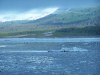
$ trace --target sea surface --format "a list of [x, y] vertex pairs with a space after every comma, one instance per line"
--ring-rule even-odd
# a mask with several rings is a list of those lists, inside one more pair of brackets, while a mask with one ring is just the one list
[[0, 40], [0, 75], [100, 75], [100, 38], [3, 38], [1, 39]]

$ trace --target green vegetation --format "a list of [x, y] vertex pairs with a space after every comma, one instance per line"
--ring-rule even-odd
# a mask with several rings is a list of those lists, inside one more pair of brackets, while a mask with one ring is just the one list
[[67, 37], [71, 36], [76, 37], [74, 36], [78, 37], [76, 36], [82, 37], [80, 36], [84, 37], [87, 36], [85, 37], [93, 36], [91, 37], [95, 36], [98, 37], [99, 36], [100, 38], [100, 26], [88, 26], [90, 27], [78, 28], [66, 28], [55, 31], [54, 36], [59, 37]]
[[[73, 28], [74, 27], [70, 28], [63, 28], [58, 30], [52, 31], [51, 30], [47, 31], [31, 31], [21, 32], [7, 33], [0, 33], [0, 37], [39, 37], [37, 38], [46, 37], [92, 37], [90, 36], [94, 37], [92, 36], [99, 37], [100, 37], [100, 26], [88, 26], [90, 27], [77, 28], [79, 27]], [[48, 35], [51, 34], [53, 35]], [[49, 33], [50, 32], [52, 33]], [[46, 33], [48, 34], [45, 34]]]

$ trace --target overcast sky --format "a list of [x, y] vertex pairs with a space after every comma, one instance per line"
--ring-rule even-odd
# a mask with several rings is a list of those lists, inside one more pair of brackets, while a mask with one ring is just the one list
[[92, 6], [97, 5], [99, 2], [100, 4], [100, 0], [0, 0], [0, 12], [5, 11], [17, 11], [15, 10], [20, 11], [25, 11], [33, 9], [44, 8], [53, 7], [57, 7], [64, 8], [62, 7], [66, 8], [77, 7]]

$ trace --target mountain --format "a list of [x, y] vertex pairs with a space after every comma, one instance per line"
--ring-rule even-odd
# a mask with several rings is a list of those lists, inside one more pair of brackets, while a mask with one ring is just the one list
[[78, 22], [81, 21], [90, 20], [95, 18], [99, 16], [100, 16], [99, 12], [100, 10], [99, 8], [85, 8], [81, 9], [75, 8], [77, 9], [59, 9], [54, 13], [43, 18], [41, 18], [37, 20], [28, 22], [30, 24], [34, 23], [32, 24], [42, 25], [59, 25], [60, 24], [61, 25], [65, 24], [65, 25], [69, 23], [77, 22], [78, 20]]
[[[72, 36], [76, 37], [83, 36], [100, 36], [100, 16], [99, 12], [100, 12], [99, 6], [97, 7], [81, 8], [77, 8], [63, 9], [59, 9], [55, 12], [45, 17], [37, 19], [38, 20], [29, 20], [13, 21], [0, 23], [0, 37], [67, 37]], [[84, 34], [81, 34], [82, 33]]]

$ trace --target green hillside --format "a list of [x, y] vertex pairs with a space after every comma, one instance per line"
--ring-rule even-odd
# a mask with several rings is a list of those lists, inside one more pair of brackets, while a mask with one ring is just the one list
[[0, 23], [0, 37], [82, 37], [80, 36], [85, 37], [92, 37], [90, 36], [99, 37], [100, 35], [100, 13], [99, 15], [100, 10], [99, 7], [92, 7], [90, 8], [78, 8], [74, 9], [76, 8], [70, 9], [59, 9], [54, 13], [42, 18], [38, 19], [39, 20], [23, 21], [19, 21]]

